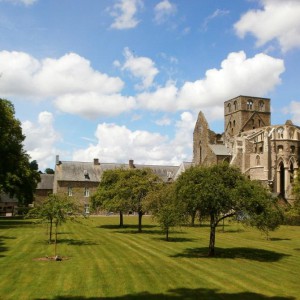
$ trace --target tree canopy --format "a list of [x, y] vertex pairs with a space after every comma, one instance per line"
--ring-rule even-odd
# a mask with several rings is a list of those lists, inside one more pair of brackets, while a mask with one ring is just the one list
[[53, 225], [55, 229], [55, 237], [54, 241], [55, 247], [55, 256], [57, 251], [58, 226], [65, 222], [69, 219], [73, 219], [77, 216], [82, 214], [82, 210], [79, 204], [71, 197], [62, 196], [55, 194], [50, 194], [47, 198], [40, 202], [35, 203], [35, 207], [29, 210], [26, 216], [28, 218], [36, 218], [42, 222], [49, 223], [49, 243], [52, 243], [52, 239]]
[[246, 177], [236, 168], [230, 166], [226, 163], [207, 167], [193, 167], [181, 175], [176, 182], [176, 190], [179, 198], [188, 205], [191, 201], [195, 204], [202, 214], [210, 218], [210, 229], [209, 256], [215, 255], [215, 236], [216, 228], [220, 221], [226, 218], [235, 216], [242, 222], [251, 226], [255, 226], [260, 230], [267, 232], [274, 229], [279, 226], [281, 219], [281, 214], [277, 208], [271, 193], [263, 186], [258, 182], [252, 181]]
[[25, 136], [23, 135], [20, 121], [15, 118], [15, 112], [13, 104], [9, 101], [4, 99], [0, 99], [0, 190], [12, 196], [16, 196], [20, 203], [25, 205], [33, 201], [33, 196], [36, 186], [40, 179], [37, 162], [35, 161], [30, 162], [30, 158], [23, 148], [23, 143]]
[[143, 207], [145, 211], [149, 211], [152, 215], [157, 221], [160, 225], [163, 231], [166, 235], [166, 240], [169, 241], [169, 233], [171, 228], [177, 226], [182, 225], [186, 220], [186, 209], [184, 203], [178, 200], [176, 196], [175, 185], [174, 183], [168, 183], [166, 184], [161, 184], [159, 189], [151, 192], [147, 195], [143, 201]]
[[144, 213], [142, 205], [142, 201], [149, 192], [158, 188], [158, 184], [162, 180], [149, 169], [117, 169], [113, 170], [108, 170], [104, 172], [96, 194], [92, 198], [92, 208], [102, 207], [107, 210], [123, 212], [128, 210], [138, 213], [138, 231], [142, 232], [142, 217]]

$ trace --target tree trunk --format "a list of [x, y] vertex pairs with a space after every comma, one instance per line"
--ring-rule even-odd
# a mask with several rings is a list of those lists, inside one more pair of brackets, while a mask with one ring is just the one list
[[210, 217], [210, 234], [209, 249], [208, 256], [212, 257], [213, 256], [215, 255], [215, 228], [216, 230], [215, 218], [214, 214], [211, 214]]
[[143, 213], [144, 212], [140, 211], [138, 213], [138, 232], [141, 233], [142, 231], [142, 219]]
[[123, 227], [124, 226], [123, 219], [123, 212], [121, 211], [119, 211], [120, 221], [119, 227]]
[[55, 251], [54, 256], [57, 256], [57, 242], [58, 228], [58, 224], [56, 221], [55, 226]]
[[191, 226], [194, 227], [195, 225], [196, 211], [193, 211], [191, 214]]
[[166, 228], [166, 241], [169, 241], [169, 228]]
[[53, 221], [54, 220], [50, 219], [49, 234], [49, 244], [53, 243], [52, 242], [52, 233], [53, 225]]

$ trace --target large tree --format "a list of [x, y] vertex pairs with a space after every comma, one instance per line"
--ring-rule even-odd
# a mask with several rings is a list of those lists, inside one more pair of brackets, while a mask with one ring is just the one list
[[120, 222], [119, 224], [122, 228], [124, 224], [123, 219], [123, 213], [130, 210], [129, 203], [128, 199], [124, 197], [123, 190], [120, 190], [120, 182], [124, 172], [124, 170], [120, 169], [115, 169], [111, 170], [107, 170], [103, 172], [100, 183], [96, 192], [91, 198], [91, 205], [94, 211], [98, 211], [101, 209], [110, 212], [118, 213], [120, 217]]
[[185, 207], [183, 202], [179, 201], [177, 197], [176, 198], [175, 184], [166, 183], [168, 184], [162, 184], [158, 190], [155, 190], [149, 193], [148, 194], [143, 201], [143, 207], [145, 211], [151, 212], [152, 216], [156, 219], [163, 231], [166, 235], [166, 240], [169, 241], [169, 233], [171, 228], [177, 226], [182, 225], [186, 220], [186, 212]]
[[23, 135], [20, 121], [15, 118], [15, 112], [13, 104], [9, 100], [0, 99], [0, 190], [12, 196], [16, 196], [20, 203], [25, 205], [33, 201], [33, 196], [36, 186], [40, 179], [40, 176], [38, 172], [38, 166], [36, 161], [30, 162], [30, 158], [26, 153], [23, 147], [23, 143], [25, 136]]
[[149, 169], [114, 169], [116, 170], [105, 171], [102, 178], [98, 189], [92, 200], [92, 207], [101, 206], [109, 210], [121, 211], [130, 210], [138, 213], [138, 231], [142, 232], [142, 216], [145, 214], [142, 206], [142, 201], [149, 192], [158, 188], [158, 184], [162, 180]]
[[[220, 221], [230, 217], [238, 217], [240, 221], [252, 226], [256, 226], [258, 229], [268, 233], [269, 230], [273, 230], [278, 227], [281, 221], [281, 215], [271, 194], [267, 189], [258, 182], [252, 181], [242, 174], [239, 170], [225, 163], [208, 167], [195, 167], [188, 170], [180, 176], [176, 184], [178, 197], [184, 201], [189, 201], [190, 198], [196, 199], [197, 206], [200, 210], [202, 215], [208, 216], [210, 220], [209, 256], [214, 256], [215, 252], [215, 246], [216, 228]], [[192, 194], [187, 187], [188, 178], [190, 178], [190, 186], [196, 194]]]

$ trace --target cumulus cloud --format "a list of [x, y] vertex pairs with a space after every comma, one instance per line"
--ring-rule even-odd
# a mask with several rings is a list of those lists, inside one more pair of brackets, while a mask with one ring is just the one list
[[260, 0], [263, 9], [251, 10], [244, 14], [238, 22], [234, 25], [237, 35], [242, 38], [249, 33], [253, 35], [257, 40], [257, 46], [261, 46], [273, 40], [277, 40], [283, 52], [287, 51], [293, 48], [300, 48], [300, 0]]
[[163, 0], [156, 5], [154, 9], [155, 16], [154, 19], [157, 24], [159, 24], [163, 23], [171, 16], [176, 14], [177, 8], [175, 4], [170, 2], [169, 0]]
[[285, 108], [285, 113], [289, 113], [291, 114], [293, 123], [298, 124], [300, 123], [300, 102], [296, 101], [292, 101], [289, 105], [289, 106]]
[[89, 161], [96, 157], [100, 158], [101, 162], [118, 162], [125, 163], [130, 159], [134, 159], [135, 163], [152, 164], [180, 164], [182, 161], [191, 160], [192, 138], [192, 132], [195, 120], [190, 112], [184, 112], [175, 126], [176, 130], [175, 136], [172, 140], [167, 136], [153, 132], [138, 130], [133, 131], [126, 127], [115, 124], [109, 124], [107, 123], [99, 124], [95, 133], [98, 142], [90, 145], [85, 149], [80, 149], [74, 152], [73, 157], [74, 160], [84, 160]]
[[93, 92], [88, 92], [77, 95], [71, 94], [66, 94], [55, 99], [55, 103], [56, 107], [62, 111], [68, 113], [76, 115], [82, 115], [88, 118], [92, 119], [101, 116], [115, 116], [120, 114], [126, 111], [129, 111], [135, 107], [135, 99], [132, 97], [125, 97], [119, 94], [107, 95], [100, 94]]
[[39, 113], [38, 119], [36, 124], [30, 121], [26, 121], [22, 123], [22, 130], [26, 137], [24, 142], [24, 146], [27, 152], [30, 156], [32, 160], [38, 160], [39, 168], [42, 170], [52, 165], [56, 154], [55, 143], [60, 140], [60, 135], [55, 131], [53, 123], [54, 123], [54, 119], [52, 113], [46, 111]]
[[119, 0], [113, 7], [113, 12], [112, 10], [111, 14], [115, 19], [113, 23], [111, 24], [111, 28], [120, 30], [133, 28], [137, 26], [139, 22], [139, 20], [137, 20], [135, 16], [139, 8], [143, 6], [143, 2], [140, 0]]
[[[128, 48], [125, 48], [124, 51], [125, 62], [122, 67], [122, 70], [126, 70], [130, 72], [134, 77], [139, 79], [143, 82], [142, 83], [135, 86], [138, 89], [146, 89], [152, 86], [155, 77], [159, 72], [157, 68], [156, 69], [155, 64], [150, 58], [146, 57], [138, 57], [133, 54]], [[115, 66], [119, 65], [115, 61]]]
[[139, 106], [150, 110], [165, 111], [188, 110], [194, 110], [198, 111], [210, 108], [223, 107], [224, 100], [232, 98], [238, 95], [252, 95], [263, 96], [273, 89], [277, 85], [281, 82], [280, 76], [284, 71], [284, 64], [283, 60], [274, 58], [262, 53], [258, 54], [251, 58], [247, 58], [244, 51], [230, 53], [225, 60], [223, 60], [219, 69], [211, 69], [206, 72], [204, 78], [191, 82], [185, 82], [182, 87], [177, 88], [174, 83], [168, 83], [165, 87], [160, 87], [155, 91], [151, 93], [142, 93], [137, 96], [137, 102]]
[[38, 60], [28, 54], [21, 52], [16, 52], [0, 51], [0, 72], [1, 76], [0, 87], [0, 92], [2, 96], [9, 98], [14, 97], [25, 98], [29, 98], [37, 100], [46, 99], [53, 99], [57, 107], [64, 112], [76, 114], [86, 117], [107, 116], [113, 116], [132, 109], [134, 102], [133, 98], [121, 96], [120, 92], [124, 86], [124, 82], [119, 77], [111, 77], [95, 70], [91, 66], [89, 61], [82, 57], [74, 53], [67, 54], [57, 59], [49, 58]]

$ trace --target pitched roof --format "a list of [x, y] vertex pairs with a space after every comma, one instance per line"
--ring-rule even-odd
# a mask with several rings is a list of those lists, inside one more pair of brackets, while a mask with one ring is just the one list
[[54, 174], [40, 174], [41, 181], [38, 184], [36, 189], [39, 190], [53, 190]]
[[134, 164], [134, 167], [137, 169], [143, 169], [148, 168], [150, 169], [164, 181], [166, 182], [174, 179], [175, 176], [179, 168], [179, 166], [173, 166], [155, 165], [150, 165]]
[[58, 181], [83, 181], [98, 182], [100, 181], [101, 171], [100, 166], [99, 164], [95, 164], [92, 162], [82, 162], [66, 161], [62, 161], [64, 162], [60, 162], [60, 164], [56, 165], [55, 174], [55, 179]]
[[209, 146], [215, 155], [220, 156], [225, 156], [230, 155], [229, 149], [224, 145], [214, 144], [210, 144]]

